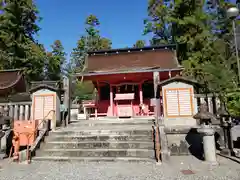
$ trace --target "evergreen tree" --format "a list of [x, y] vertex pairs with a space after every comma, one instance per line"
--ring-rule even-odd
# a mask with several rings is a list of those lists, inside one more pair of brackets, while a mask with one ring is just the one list
[[48, 62], [46, 68], [47, 78], [50, 80], [59, 80], [61, 79], [63, 74], [64, 74], [64, 67], [66, 59], [66, 53], [64, 52], [64, 48], [60, 40], [56, 40], [52, 46], [52, 50], [51, 52], [47, 54], [47, 58]]
[[[160, 43], [176, 43], [178, 47], [178, 58], [180, 62], [185, 68], [184, 75], [197, 79], [200, 83], [205, 84], [205, 91], [209, 90], [212, 92], [220, 93], [221, 97], [225, 97], [229, 91], [235, 91], [238, 86], [237, 80], [236, 61], [232, 45], [233, 44], [232, 39], [233, 39], [230, 19], [229, 21], [226, 16], [226, 9], [234, 5], [227, 1], [178, 0], [172, 1], [163, 1], [157, 3], [157, 0], [150, 0], [149, 5], [152, 12], [154, 8], [154, 13], [150, 13], [150, 18], [145, 23], [145, 32], [154, 34], [152, 42], [155, 44], [156, 40], [160, 40]], [[168, 27], [168, 32], [166, 32], [166, 27]], [[153, 8], [150, 6], [156, 6]]]
[[10, 69], [19, 68], [24, 69], [27, 76], [28, 80], [36, 79], [40, 78], [43, 71], [44, 61], [43, 54], [44, 54], [42, 46], [35, 41], [34, 37], [40, 29], [36, 23], [40, 19], [38, 16], [38, 11], [36, 6], [32, 0], [2, 0], [0, 8], [1, 11], [0, 16], [0, 50], [1, 54], [0, 59], [1, 68], [6, 69]]
[[98, 19], [95, 15], [91, 15], [87, 17], [85, 23], [86, 27], [85, 32], [86, 30], [86, 35], [82, 35], [78, 41], [77, 43], [77, 47], [73, 49], [72, 53], [71, 54], [71, 62], [77, 67], [76, 70], [77, 71], [81, 71], [84, 69], [85, 63], [87, 56], [87, 51], [96, 51], [106, 49], [111, 49], [111, 44], [112, 44], [110, 40], [106, 38], [102, 37], [101, 37], [98, 27], [100, 24], [99, 20]]
[[140, 40], [136, 41], [136, 42], [133, 46], [133, 47], [138, 48], [143, 48], [145, 45], [146, 44], [144, 40]]

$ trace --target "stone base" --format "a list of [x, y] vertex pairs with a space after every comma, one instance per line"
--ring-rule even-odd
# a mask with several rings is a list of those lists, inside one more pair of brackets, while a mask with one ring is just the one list
[[86, 114], [77, 114], [77, 120], [86, 120], [87, 118]]
[[161, 158], [162, 162], [168, 162], [170, 159], [170, 152], [161, 152]]
[[220, 164], [216, 161], [212, 161], [214, 162], [209, 161], [205, 161], [202, 163], [213, 166], [218, 166]]
[[0, 160], [5, 159], [7, 157], [8, 157], [5, 153], [1, 152], [0, 155]]
[[231, 152], [230, 149], [225, 148], [221, 150], [220, 153], [220, 154], [224, 155], [231, 156]]
[[235, 152], [234, 151], [230, 149], [225, 148], [221, 150], [220, 153], [221, 154], [227, 156], [235, 156]]

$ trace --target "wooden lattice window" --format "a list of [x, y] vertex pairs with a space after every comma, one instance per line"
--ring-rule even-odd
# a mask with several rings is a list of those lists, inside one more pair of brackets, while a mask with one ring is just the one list
[[164, 94], [165, 104], [164, 102], [166, 116], [169, 117], [189, 117], [193, 116], [193, 89], [191, 88], [172, 88], [168, 89], [166, 89], [164, 90]]

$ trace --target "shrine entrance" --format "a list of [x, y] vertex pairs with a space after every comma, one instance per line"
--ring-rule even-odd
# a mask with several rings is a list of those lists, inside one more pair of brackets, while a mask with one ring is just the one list
[[140, 104], [139, 95], [139, 90], [138, 85], [130, 83], [125, 83], [127, 84], [121, 84], [117, 86], [113, 87], [114, 103], [115, 108], [114, 115], [118, 117], [132, 117], [136, 114], [135, 113], [134, 105], [138, 105]]

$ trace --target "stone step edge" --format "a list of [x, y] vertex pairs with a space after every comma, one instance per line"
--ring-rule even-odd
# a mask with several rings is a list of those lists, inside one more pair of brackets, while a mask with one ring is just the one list
[[54, 149], [42, 149], [41, 152], [67, 152], [82, 151], [87, 152], [85, 151], [92, 152], [101, 152], [116, 151], [126, 151], [131, 152], [129, 151], [133, 152], [138, 151], [144, 152], [142, 151], [147, 152], [152, 151], [155, 149], [149, 150], [151, 149], [142, 148], [144, 149], [120, 149], [106, 148], [108, 149], [102, 148], [104, 149], [98, 148], [85, 148], [87, 149], [81, 148], [71, 148], [67, 149], [63, 148], [58, 148]]
[[125, 162], [134, 161], [141, 161], [156, 162], [154, 159], [149, 158], [127, 157], [71, 157], [53, 156], [36, 156], [31, 160], [36, 161], [41, 161], [39, 160], [48, 161], [87, 161], [85, 162], [90, 161], [88, 162], [92, 161], [96, 162], [101, 161], [127, 161]]
[[142, 123], [142, 124], [125, 123], [124, 124], [120, 123], [87, 123], [81, 124], [77, 123], [79, 124], [72, 124], [67, 127], [89, 127], [87, 126], [92, 127], [93, 127], [97, 126], [96, 127], [107, 126], [118, 127], [116, 126], [123, 127], [131, 126], [146, 127], [151, 127], [153, 124]]
[[127, 135], [121, 134], [101, 134], [85, 135], [73, 135], [75, 136], [64, 134], [56, 134], [53, 136], [48, 136], [46, 137], [50, 139], [53, 138], [69, 138], [67, 137], [71, 138], [73, 137], [77, 138], [81, 138], [96, 137], [107, 137], [111, 138], [118, 137], [150, 137], [152, 136], [142, 135], [131, 134], [133, 135], [125, 134]]
[[146, 144], [153, 144], [153, 142], [145, 141], [110, 141], [112, 140], [108, 141], [109, 140], [103, 141], [98, 141], [94, 140], [96, 141], [69, 141], [71, 142], [67, 141], [47, 141], [46, 144], [86, 144], [101, 143], [119, 144], [125, 144], [123, 143], [127, 144], [131, 143], [131, 144], [135, 143]]
[[73, 122], [68, 125], [84, 124], [151, 124], [154, 122], [150, 121], [103, 121], [99, 120], [101, 121], [85, 121]]
[[121, 123], [128, 122], [141, 122], [139, 123], [144, 122], [152, 122], [155, 120], [153, 119], [106, 119], [108, 120], [99, 119], [97, 120], [92, 119], [88, 120], [76, 120], [70, 121], [71, 123], [69, 124], [73, 123], [77, 123], [88, 122], [101, 122], [105, 123], [106, 121], [106, 123], [111, 122], [123, 122]]
[[54, 131], [50, 131], [50, 135], [51, 134], [57, 133], [55, 134], [62, 133], [73, 133], [88, 132], [100, 132], [104, 131], [102, 132], [106, 131], [106, 133], [109, 132], [107, 133], [112, 132], [125, 132], [123, 131], [127, 132], [140, 131], [149, 131], [149, 132], [153, 130], [151, 128], [141, 129], [125, 129], [127, 128], [123, 129], [80, 129], [76, 127], [71, 129], [67, 129], [63, 130], [65, 129]]

